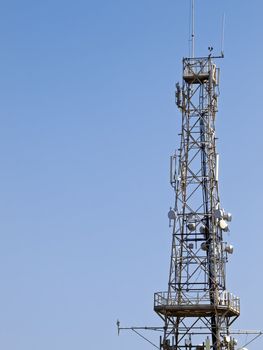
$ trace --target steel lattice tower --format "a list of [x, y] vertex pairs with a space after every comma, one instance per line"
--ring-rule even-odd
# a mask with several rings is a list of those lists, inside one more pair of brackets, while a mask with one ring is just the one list
[[[210, 54], [205, 57], [195, 57], [194, 4], [195, 0], [191, 0], [192, 8], [191, 58], [183, 58], [182, 84], [176, 83], [176, 103], [181, 112], [181, 120], [180, 147], [170, 159], [170, 182], [175, 192], [175, 202], [168, 214], [169, 221], [172, 228], [172, 244], [168, 287], [167, 291], [155, 293], [154, 298], [154, 310], [161, 318], [163, 322], [163, 327], [119, 327], [121, 322], [117, 321], [118, 333], [122, 330], [128, 329], [133, 331], [157, 349], [164, 350], [247, 350], [246, 346], [259, 337], [263, 335], [262, 331], [236, 330], [230, 330], [231, 326], [240, 314], [240, 299], [228, 291], [226, 284], [226, 264], [228, 260], [228, 255], [233, 253], [233, 246], [225, 242], [225, 232], [229, 231], [229, 223], [233, 216], [224, 210], [220, 202], [218, 181], [219, 163], [219, 156], [216, 150], [216, 138], [215, 125], [219, 93], [219, 84], [220, 70], [216, 67], [215, 60], [223, 57], [223, 35], [221, 56], [216, 57], [211, 55], [213, 48], [209, 47]], [[145, 330], [163, 332], [158, 346], [139, 332]], [[246, 341], [244, 347], [237, 347], [237, 341], [233, 336], [239, 334], [255, 336], [252, 340]]]
[[182, 86], [176, 84], [176, 102], [182, 114], [182, 123], [180, 148], [171, 158], [171, 169], [170, 180], [175, 192], [175, 206], [169, 210], [168, 215], [172, 229], [172, 244], [168, 291], [154, 294], [154, 309], [164, 321], [164, 333], [159, 347], [165, 350], [197, 349], [230, 350], [235, 348], [236, 340], [230, 337], [229, 328], [240, 314], [240, 300], [226, 289], [226, 264], [228, 257], [233, 251], [233, 247], [224, 241], [224, 231], [228, 231], [228, 223], [231, 219], [231, 214], [227, 213], [222, 209], [219, 197], [218, 184], [218, 175], [219, 157], [216, 150], [216, 143], [215, 124], [219, 91], [219, 71], [210, 54], [207, 58], [183, 58], [183, 77]]

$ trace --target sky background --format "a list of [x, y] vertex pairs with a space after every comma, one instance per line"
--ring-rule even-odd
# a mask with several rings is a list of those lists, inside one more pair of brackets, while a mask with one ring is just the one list
[[[7, 350], [87, 350], [92, 349], [145, 350], [153, 348], [132, 334], [126, 333], [118, 337], [115, 324], [118, 317], [123, 326], [162, 325], [153, 311], [153, 293], [167, 288], [171, 234], [166, 215], [175, 198], [169, 184], [169, 157], [179, 142], [180, 115], [174, 103], [174, 84], [181, 79], [181, 58], [188, 55], [189, 19], [189, 0], [62, 0], [9, 0], [0, 2], [0, 282], [0, 348]], [[234, 328], [263, 329], [262, 272], [262, 171], [263, 129], [262, 106], [262, 33], [262, 1], [218, 0], [196, 0], [196, 54], [206, 55], [208, 46], [213, 46], [216, 53], [220, 51], [220, 42], [222, 14], [226, 12], [225, 45], [225, 59], [218, 62], [221, 68], [221, 92], [217, 122], [218, 149], [220, 153], [220, 194], [223, 207], [234, 214], [228, 241], [236, 247], [228, 265], [228, 289], [241, 297], [242, 314]], [[251, 350], [262, 350], [262, 339], [247, 348]]]

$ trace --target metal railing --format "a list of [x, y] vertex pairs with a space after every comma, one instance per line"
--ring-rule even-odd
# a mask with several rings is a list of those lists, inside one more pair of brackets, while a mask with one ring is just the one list
[[[180, 295], [180, 299], [178, 299], [178, 294], [175, 292], [167, 293], [169, 292], [160, 292], [154, 294], [154, 307], [163, 306], [195, 306], [199, 305], [202, 306], [207, 305], [211, 305], [211, 301], [210, 297], [209, 292], [203, 293], [201, 295], [189, 296], [182, 294]], [[236, 312], [240, 313], [240, 298], [231, 293], [227, 291], [220, 291], [215, 299], [215, 306], [219, 306], [224, 307], [231, 309]]]
[[183, 74], [184, 78], [204, 78], [208, 79], [211, 71], [212, 71], [212, 79], [215, 80], [216, 78], [216, 66], [208, 60], [190, 59], [184, 62]]

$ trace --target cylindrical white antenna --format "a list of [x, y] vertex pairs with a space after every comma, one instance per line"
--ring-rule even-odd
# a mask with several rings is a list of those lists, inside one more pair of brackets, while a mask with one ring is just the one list
[[195, 0], [191, 0], [192, 2], [191, 11], [192, 13], [191, 28], [192, 26], [191, 31], [191, 57], [194, 58], [195, 52]]

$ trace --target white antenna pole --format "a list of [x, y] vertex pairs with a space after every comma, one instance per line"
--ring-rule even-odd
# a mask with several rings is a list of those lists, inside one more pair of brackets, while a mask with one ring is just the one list
[[192, 0], [192, 26], [191, 30], [192, 28], [191, 41], [192, 46], [191, 49], [191, 57], [194, 58], [195, 52], [195, 0]]

